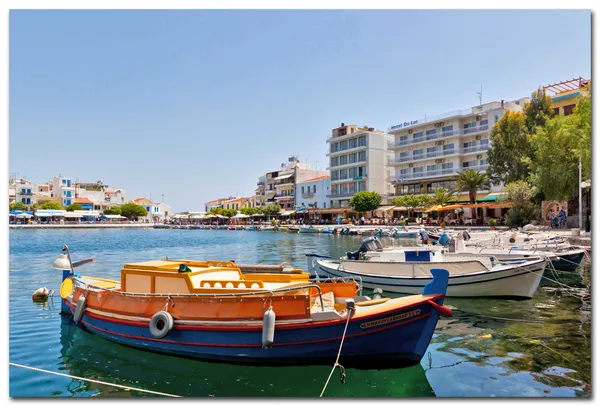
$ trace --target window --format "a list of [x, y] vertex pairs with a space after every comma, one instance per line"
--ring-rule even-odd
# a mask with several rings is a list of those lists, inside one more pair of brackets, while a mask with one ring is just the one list
[[429, 129], [431, 130], [427, 130], [426, 133], [427, 137], [429, 138], [430, 136], [434, 136], [436, 133], [436, 129]]
[[340, 159], [340, 165], [345, 165], [349, 162], [347, 162], [348, 156], [346, 155], [344, 155], [339, 157]]
[[70, 187], [71, 185], [71, 181], [69, 180], [67, 180], [67, 187]]
[[348, 148], [348, 141], [344, 141], [340, 142], [340, 151], [347, 150]]
[[447, 135], [444, 133], [447, 133], [452, 132], [453, 128], [453, 125], [448, 125], [450, 126], [446, 126], [442, 128], [442, 135]]
[[339, 143], [333, 143], [335, 144], [331, 144], [331, 152], [334, 153], [339, 151]]
[[450, 144], [447, 144], [443, 146], [443, 154], [446, 155], [453, 154], [454, 152], [454, 143]]
[[558, 107], [553, 109], [555, 117], [556, 116], [558, 116], [560, 112], [560, 108]]
[[405, 168], [406, 169], [401, 169], [400, 171], [400, 175], [403, 176], [408, 174], [409, 173], [409, 169]]
[[340, 171], [340, 179], [347, 179], [348, 177], [348, 169], [344, 169]]
[[563, 112], [564, 116], [568, 116], [568, 115], [572, 114], [575, 107], [575, 104], [571, 104], [573, 105], [564, 106], [563, 108]]
[[422, 174], [423, 172], [423, 167], [414, 167], [413, 170], [413, 174]]
[[480, 120], [480, 126], [484, 126], [488, 125], [488, 119], [482, 119], [484, 120]]
[[406, 160], [407, 160], [407, 159], [409, 155], [408, 151], [405, 151], [400, 153], [399, 157], [401, 161]]
[[31, 194], [31, 189], [27, 189], [27, 194]]
[[480, 166], [483, 166], [488, 165], [488, 160], [486, 159], [481, 160], [479, 162]]
[[486, 147], [489, 143], [489, 139], [481, 139], [480, 141], [480, 145], [486, 145]]
[[62, 179], [62, 184], [66, 184], [66, 179]]
[[495, 115], [495, 122], [498, 122], [499, 120], [499, 116], [497, 115]]
[[469, 142], [464, 142], [463, 144], [463, 148], [469, 148], [473, 146], [473, 142], [471, 141]]
[[338, 180], [339, 178], [339, 171], [335, 171], [331, 172], [331, 180]]
[[363, 181], [359, 182], [359, 190], [362, 191], [366, 191], [367, 189], [366, 185], [366, 181]]
[[326, 208], [326, 202], [323, 202], [323, 207]]
[[357, 162], [357, 154], [355, 153], [353, 153], [348, 156], [349, 157], [348, 160], [349, 163], [353, 163]]
[[363, 176], [367, 176], [367, 174], [366, 167], [359, 167], [358, 170], [358, 175], [359, 177]]
[[427, 165], [427, 172], [437, 171], [435, 170], [439, 169], [438, 165]]
[[442, 166], [443, 171], [445, 169], [452, 169], [453, 167], [453, 163], [443, 163]]
[[355, 182], [351, 182], [349, 185], [349, 192], [351, 193], [355, 193], [356, 188], [356, 184]]
[[356, 177], [356, 172], [357, 168], [350, 168], [349, 170], [349, 174], [350, 178], [352, 178]]
[[301, 189], [301, 193], [304, 194], [304, 186], [302, 186]]
[[359, 162], [363, 162], [366, 161], [366, 151], [362, 151], [358, 153], [358, 160]]
[[358, 139], [358, 146], [366, 146], [366, 136], [360, 136]]
[[357, 138], [354, 138], [349, 140], [349, 148], [356, 148], [357, 146], [357, 140], [358, 142]]
[[414, 150], [413, 153], [413, 158], [422, 156], [423, 152], [423, 149], [417, 149], [419, 150]]
[[406, 144], [408, 140], [408, 135], [402, 135], [404, 136], [400, 136], [400, 144], [403, 145], [401, 144]]
[[146, 206], [147, 213], [148, 212], [150, 211], [150, 207]]
[[339, 158], [337, 157], [335, 157], [331, 159], [331, 166], [334, 167], [339, 165]]
[[26, 201], [26, 199], [24, 198], [22, 198], [22, 203], [25, 203]]
[[31, 200], [30, 198], [25, 199], [27, 200], [26, 203], [29, 204], [30, 204]]
[[316, 193], [316, 185], [313, 185], [313, 193]]
[[419, 141], [423, 139], [423, 132], [413, 133], [413, 142], [415, 142]]

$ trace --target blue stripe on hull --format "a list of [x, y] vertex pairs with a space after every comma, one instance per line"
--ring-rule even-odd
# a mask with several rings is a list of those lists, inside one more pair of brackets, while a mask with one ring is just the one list
[[[176, 327], [163, 339], [157, 339], [151, 336], [148, 327], [113, 322], [109, 320], [91, 317], [87, 311], [82, 320], [85, 327], [89, 330], [112, 341], [146, 350], [205, 360], [246, 364], [277, 365], [331, 365], [337, 356], [345, 323], [339, 323], [334, 325], [296, 329], [280, 329], [275, 331], [275, 342], [272, 348], [263, 349], [261, 343], [262, 331], [216, 331], [181, 329]], [[348, 327], [340, 361], [344, 366], [359, 368], [394, 368], [408, 366], [418, 363], [427, 349], [437, 323], [438, 313], [428, 304], [424, 303], [414, 307], [404, 308], [396, 312], [351, 322]], [[387, 318], [419, 309], [418, 315], [381, 325], [366, 328], [363, 323]]]

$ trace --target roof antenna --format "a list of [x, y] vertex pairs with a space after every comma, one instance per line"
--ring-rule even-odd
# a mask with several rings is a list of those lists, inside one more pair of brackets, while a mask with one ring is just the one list
[[479, 98], [480, 107], [482, 104], [482, 84], [479, 92], [477, 92], [477, 94]]

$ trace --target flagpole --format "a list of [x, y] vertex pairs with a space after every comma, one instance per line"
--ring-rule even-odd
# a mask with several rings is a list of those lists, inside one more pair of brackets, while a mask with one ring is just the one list
[[579, 229], [582, 229], [582, 178], [582, 167], [581, 156], [580, 154], [579, 161], [579, 183], [578, 181], [579, 189]]

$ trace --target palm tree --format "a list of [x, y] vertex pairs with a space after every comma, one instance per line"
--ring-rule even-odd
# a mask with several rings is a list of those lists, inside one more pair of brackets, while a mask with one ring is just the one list
[[444, 206], [452, 202], [454, 198], [455, 190], [448, 191], [445, 189], [440, 187], [434, 191], [434, 196], [431, 197], [429, 201], [429, 206], [439, 205]]
[[[459, 176], [457, 184], [457, 189], [461, 191], [468, 191], [469, 195], [469, 199], [471, 204], [476, 204], [476, 196], [477, 190], [489, 187], [489, 182], [487, 174], [473, 169], [467, 169], [463, 171], [458, 173]], [[474, 208], [473, 215], [476, 224], [477, 219], [476, 208]]]

